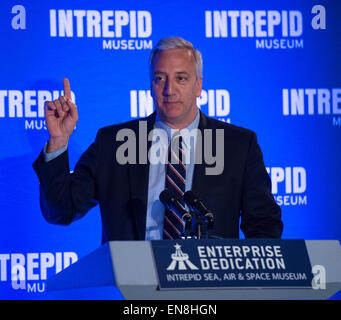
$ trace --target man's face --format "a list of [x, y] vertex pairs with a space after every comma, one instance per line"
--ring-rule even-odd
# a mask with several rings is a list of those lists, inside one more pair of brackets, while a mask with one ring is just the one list
[[190, 51], [186, 49], [172, 49], [158, 52], [154, 58], [152, 73], [151, 92], [157, 112], [161, 120], [171, 127], [177, 129], [181, 129], [187, 126], [194, 120], [197, 111], [196, 98], [200, 96], [202, 88], [202, 78], [197, 79], [196, 75], [195, 62], [194, 57]]

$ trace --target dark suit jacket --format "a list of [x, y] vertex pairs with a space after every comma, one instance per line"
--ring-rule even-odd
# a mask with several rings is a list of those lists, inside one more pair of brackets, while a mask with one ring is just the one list
[[[145, 234], [149, 171], [149, 164], [131, 164], [121, 165], [116, 160], [116, 150], [123, 142], [116, 142], [116, 134], [121, 129], [127, 128], [136, 133], [136, 141], [139, 142], [139, 121], [147, 121], [147, 131], [152, 130], [155, 120], [155, 113], [147, 118], [102, 128], [98, 132], [95, 140], [81, 157], [75, 167], [74, 172], [70, 174], [67, 151], [48, 163], [44, 162], [42, 152], [33, 165], [40, 182], [40, 202], [43, 215], [48, 222], [56, 224], [68, 224], [81, 217], [97, 203], [100, 207], [102, 222], [102, 242], [113, 240], [144, 240]], [[221, 175], [206, 175], [205, 170], [208, 166], [203, 159], [201, 164], [195, 164], [192, 189], [214, 213], [215, 218], [213, 234], [225, 238], [239, 238], [239, 225], [247, 238], [280, 238], [283, 227], [280, 208], [275, 202], [271, 192], [271, 182], [264, 165], [261, 151], [257, 143], [256, 135], [251, 131], [210, 118], [200, 113], [199, 129], [224, 129], [224, 146], [217, 146], [213, 143], [213, 154], [217, 148], [224, 148], [224, 169]], [[143, 138], [148, 150], [152, 144]], [[215, 141], [215, 130], [213, 130], [213, 142]]]

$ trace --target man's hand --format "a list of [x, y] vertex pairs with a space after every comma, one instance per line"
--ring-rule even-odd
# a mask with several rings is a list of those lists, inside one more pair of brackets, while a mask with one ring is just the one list
[[64, 94], [66, 96], [61, 96], [56, 100], [52, 102], [47, 100], [45, 103], [45, 112], [46, 124], [49, 134], [49, 140], [46, 151], [49, 153], [53, 152], [67, 145], [69, 138], [73, 131], [78, 120], [78, 113], [76, 105], [71, 101], [71, 93], [69, 81], [67, 78], [63, 78]]

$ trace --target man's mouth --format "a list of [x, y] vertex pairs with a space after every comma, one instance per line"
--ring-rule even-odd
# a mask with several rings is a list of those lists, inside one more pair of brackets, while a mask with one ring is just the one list
[[178, 101], [171, 101], [165, 100], [164, 103], [167, 104], [175, 104], [180, 102]]

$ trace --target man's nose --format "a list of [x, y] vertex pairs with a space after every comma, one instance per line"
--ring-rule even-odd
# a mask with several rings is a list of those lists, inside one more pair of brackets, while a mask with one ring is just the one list
[[174, 87], [171, 81], [169, 80], [168, 79], [165, 83], [164, 87], [163, 94], [167, 96], [175, 94], [174, 93]]

